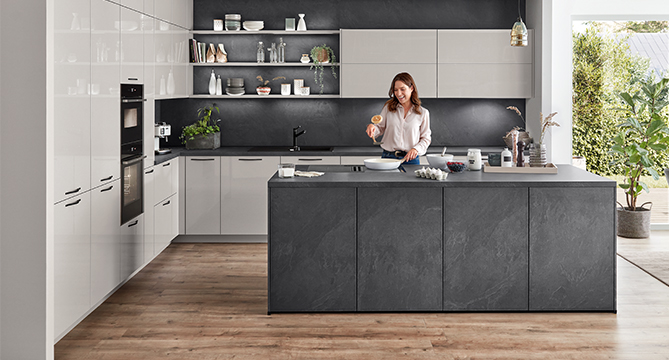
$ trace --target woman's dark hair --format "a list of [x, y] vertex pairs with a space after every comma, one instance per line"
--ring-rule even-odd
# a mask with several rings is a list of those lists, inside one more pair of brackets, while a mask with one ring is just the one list
[[396, 97], [395, 99], [394, 92], [394, 86], [397, 81], [401, 81], [409, 87], [413, 87], [413, 91], [410, 100], [413, 105], [413, 109], [416, 113], [421, 114], [421, 101], [418, 95], [418, 91], [413, 78], [409, 73], [404, 72], [396, 75], [392, 80], [388, 94], [390, 99], [384, 104], [388, 106], [389, 111], [393, 112], [397, 111], [397, 108], [400, 104]]

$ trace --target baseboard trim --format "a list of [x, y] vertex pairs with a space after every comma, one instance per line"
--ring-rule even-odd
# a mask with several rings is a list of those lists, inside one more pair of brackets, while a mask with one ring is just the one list
[[267, 235], [179, 235], [171, 242], [176, 243], [267, 243]]

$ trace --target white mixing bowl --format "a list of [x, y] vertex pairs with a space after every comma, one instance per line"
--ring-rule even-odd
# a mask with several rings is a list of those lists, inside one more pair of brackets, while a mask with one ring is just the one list
[[398, 168], [402, 161], [401, 159], [377, 158], [373, 158], [371, 159], [365, 159], [364, 162], [365, 166], [369, 169], [376, 170], [390, 170]]
[[440, 154], [427, 154], [426, 156], [428, 160], [428, 162], [431, 167], [438, 168], [444, 170], [448, 170], [447, 163], [453, 161], [453, 159], [454, 155], [450, 154], [444, 154], [443, 156]]

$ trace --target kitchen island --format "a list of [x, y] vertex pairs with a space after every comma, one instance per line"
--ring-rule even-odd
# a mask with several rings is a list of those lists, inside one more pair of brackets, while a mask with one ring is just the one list
[[407, 173], [382, 171], [347, 172], [331, 171], [318, 178], [278, 178], [276, 174], [268, 181], [269, 230], [268, 239], [268, 312], [485, 311], [616, 311], [616, 287], [615, 182], [568, 165], [559, 165], [559, 174], [503, 174], [466, 171], [460, 174], [450, 174], [445, 182], [418, 178], [412, 172], [421, 166], [405, 166]]

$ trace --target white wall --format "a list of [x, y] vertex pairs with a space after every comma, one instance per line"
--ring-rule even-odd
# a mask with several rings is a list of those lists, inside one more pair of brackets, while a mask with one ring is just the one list
[[53, 302], [48, 290], [49, 257], [47, 251], [48, 184], [47, 179], [47, 102], [47, 41], [48, 13], [47, 6], [52, 0], [27, 1], [19, 0], [2, 0], [0, 16], [0, 79], [0, 171], [0, 292], [0, 359], [17, 360], [53, 359], [53, 315], [49, 311], [49, 304]]
[[572, 37], [571, 28], [573, 20], [669, 20], [669, 0], [529, 0], [529, 2], [541, 2], [543, 6], [544, 16], [552, 21], [551, 25], [544, 24], [544, 47], [551, 47], [549, 52], [544, 51], [543, 68], [542, 72], [544, 83], [549, 83], [543, 85], [544, 92], [541, 101], [545, 112], [557, 111], [556, 121], [560, 123], [561, 127], [551, 129], [551, 142], [549, 148], [554, 163], [570, 163], [572, 146], [571, 136], [572, 92]]

